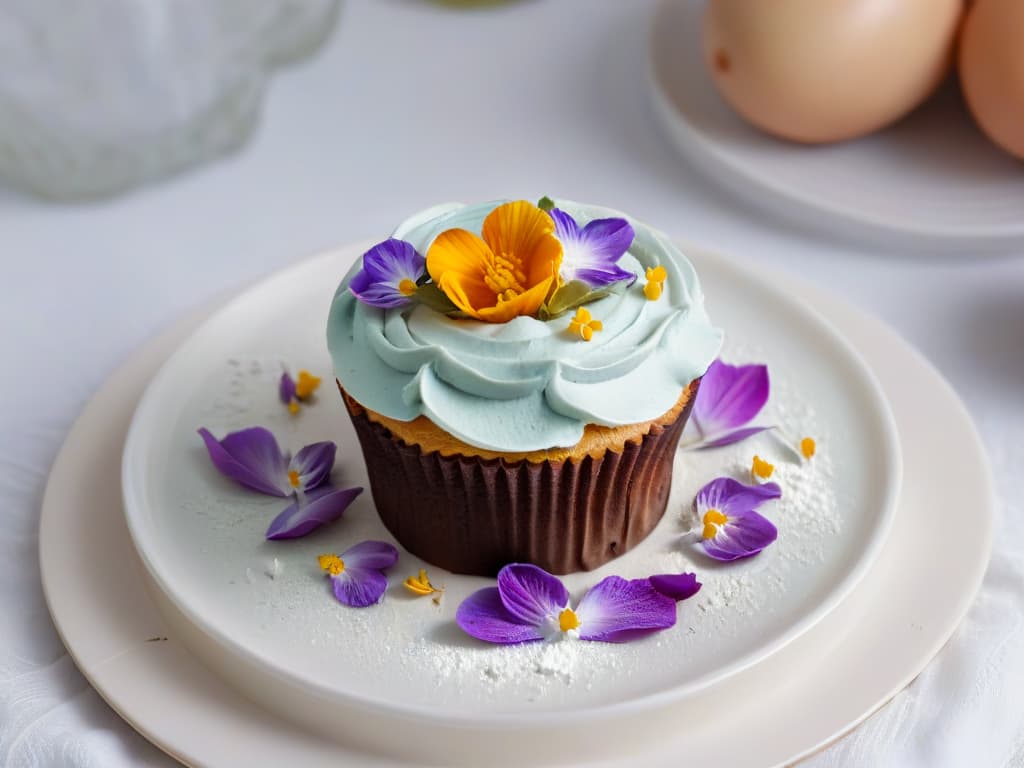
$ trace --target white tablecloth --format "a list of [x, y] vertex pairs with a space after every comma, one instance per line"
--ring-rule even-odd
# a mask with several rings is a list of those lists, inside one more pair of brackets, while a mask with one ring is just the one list
[[[804, 275], [883, 318], [925, 353], [967, 402], [989, 450], [999, 497], [995, 553], [981, 595], [952, 641], [916, 682], [856, 732], [809, 761], [809, 766], [1024, 766], [1024, 507], [1024, 252], [1000, 259], [932, 257], [839, 242], [772, 220], [720, 191], [676, 156], [655, 122], [646, 91], [646, 31], [655, 0], [547, 0], [476, 12], [446, 10], [423, 0], [348, 0], [333, 38], [317, 58], [281, 75], [269, 93], [264, 120], [253, 142], [235, 157], [119, 200], [59, 208], [0, 191], [0, 242], [5, 294], [0, 306], [0, 387], [0, 601], [0, 764], [7, 766], [138, 766], [170, 763], [110, 711], [74, 667], [57, 637], [42, 599], [37, 558], [38, 513], [47, 472], [75, 416], [112, 371], [138, 346], [189, 309], [304, 255], [345, 242], [383, 236], [404, 215], [439, 201], [558, 195], [618, 207], [671, 233], [746, 259]], [[956, 467], [936, 467], [934, 482], [956, 483]], [[964, 509], [963, 524], [969, 526], [974, 509]]]

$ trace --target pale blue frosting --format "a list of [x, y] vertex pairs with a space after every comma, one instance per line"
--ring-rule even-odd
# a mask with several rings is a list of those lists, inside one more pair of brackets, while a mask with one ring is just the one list
[[[339, 287], [330, 310], [327, 336], [337, 378], [348, 393], [367, 408], [399, 421], [410, 421], [421, 415], [470, 445], [502, 452], [521, 452], [576, 445], [587, 423], [614, 426], [653, 420], [673, 407], [685, 386], [703, 374], [720, 349], [723, 333], [711, 325], [704, 307], [699, 281], [691, 264], [665, 236], [613, 210], [559, 200], [558, 207], [574, 216], [581, 226], [594, 218], [625, 217], [633, 224], [637, 237], [619, 264], [640, 276], [636, 283], [620, 295], [611, 295], [586, 306], [604, 326], [588, 343], [567, 331], [572, 312], [547, 322], [523, 316], [501, 325], [448, 317], [424, 306], [381, 309], [360, 303], [346, 288], [362, 264], [356, 263]], [[486, 215], [503, 201], [467, 206], [455, 203], [435, 206], [404, 221], [392, 235], [410, 242], [424, 255], [439, 232], [458, 227], [479, 233]], [[645, 268], [662, 264], [668, 273], [663, 294], [658, 301], [647, 301], [642, 290]]]

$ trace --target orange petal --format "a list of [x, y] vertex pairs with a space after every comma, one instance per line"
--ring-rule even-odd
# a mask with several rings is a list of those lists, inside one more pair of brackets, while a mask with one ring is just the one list
[[494, 305], [497, 299], [495, 293], [484, 282], [486, 267], [493, 257], [489, 247], [480, 237], [464, 229], [452, 229], [441, 233], [433, 242], [426, 255], [426, 266], [431, 278], [460, 309], [476, 317], [474, 309]]
[[511, 258], [521, 264], [530, 286], [557, 274], [562, 258], [562, 244], [554, 234], [554, 221], [547, 213], [528, 201], [521, 200], [499, 205], [486, 217], [482, 229], [483, 238], [495, 254]]
[[483, 320], [477, 308], [483, 306], [492, 306], [496, 301], [496, 296], [484, 284], [483, 289], [490, 292], [485, 298], [480, 291], [467, 292], [467, 285], [472, 285], [472, 281], [452, 272], [444, 273], [437, 285], [460, 310], [471, 316]]
[[495, 306], [481, 308], [475, 316], [484, 321], [495, 323], [503, 323], [521, 315], [532, 315], [536, 314], [547, 295], [553, 281], [553, 277], [549, 277], [525, 292], [507, 301], [500, 302]]

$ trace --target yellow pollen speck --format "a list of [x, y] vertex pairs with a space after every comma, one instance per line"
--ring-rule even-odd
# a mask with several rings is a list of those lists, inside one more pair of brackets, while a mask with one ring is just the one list
[[296, 470], [289, 470], [288, 475], [289, 484], [294, 488], [298, 488], [300, 484], [300, 473]]
[[300, 370], [298, 376], [295, 387], [295, 395], [300, 400], [305, 400], [311, 396], [321, 383], [321, 378], [314, 376], [305, 370]]
[[300, 406], [297, 400], [293, 399], [288, 403], [287, 409], [288, 408], [290, 414], [294, 415], [298, 413], [300, 409]]
[[644, 294], [647, 299], [651, 301], [656, 301], [663, 294], [664, 283], [667, 278], [667, 271], [663, 266], [659, 265], [655, 267], [650, 267], [646, 269], [645, 276], [647, 281], [643, 288]]
[[407, 278], [403, 278], [398, 285], [398, 291], [405, 296], [411, 296], [416, 292], [417, 288], [415, 282]]
[[569, 333], [577, 334], [585, 341], [591, 341], [595, 332], [603, 330], [603, 323], [599, 320], [592, 319], [591, 313], [585, 307], [579, 307], [569, 324]]
[[800, 451], [805, 459], [810, 459], [815, 455], [816, 449], [816, 442], [811, 437], [804, 437], [800, 443]]
[[774, 465], [760, 458], [759, 456], [754, 455], [751, 470], [751, 474], [756, 478], [766, 479], [770, 478], [774, 470]]
[[566, 632], [577, 628], [580, 626], [580, 622], [577, 616], [573, 610], [569, 608], [564, 608], [559, 615], [559, 627], [561, 631]]
[[709, 509], [703, 516], [703, 521], [704, 526], [702, 534], [703, 538], [707, 539], [714, 538], [717, 534], [719, 527], [727, 523], [728, 517], [717, 509]]
[[323, 554], [318, 557], [318, 566], [332, 576], [338, 576], [344, 571], [345, 567], [344, 561], [335, 554]]
[[420, 570], [417, 576], [410, 576], [404, 581], [404, 585], [409, 591], [418, 596], [424, 596], [436, 593], [442, 593], [443, 589], [436, 588], [431, 583], [424, 568]]

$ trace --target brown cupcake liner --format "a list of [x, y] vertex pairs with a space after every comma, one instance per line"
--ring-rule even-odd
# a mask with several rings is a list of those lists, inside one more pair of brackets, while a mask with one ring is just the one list
[[357, 407], [348, 409], [364, 454], [373, 498], [382, 521], [404, 548], [428, 562], [455, 573], [493, 576], [507, 563], [528, 561], [554, 574], [591, 570], [630, 550], [652, 531], [664, 514], [671, 484], [675, 451], [696, 395], [695, 390], [677, 420], [664, 426], [652, 425], [648, 434], [626, 444], [621, 452], [608, 451], [602, 456], [540, 463], [422, 452], [419, 447], [407, 445]]

